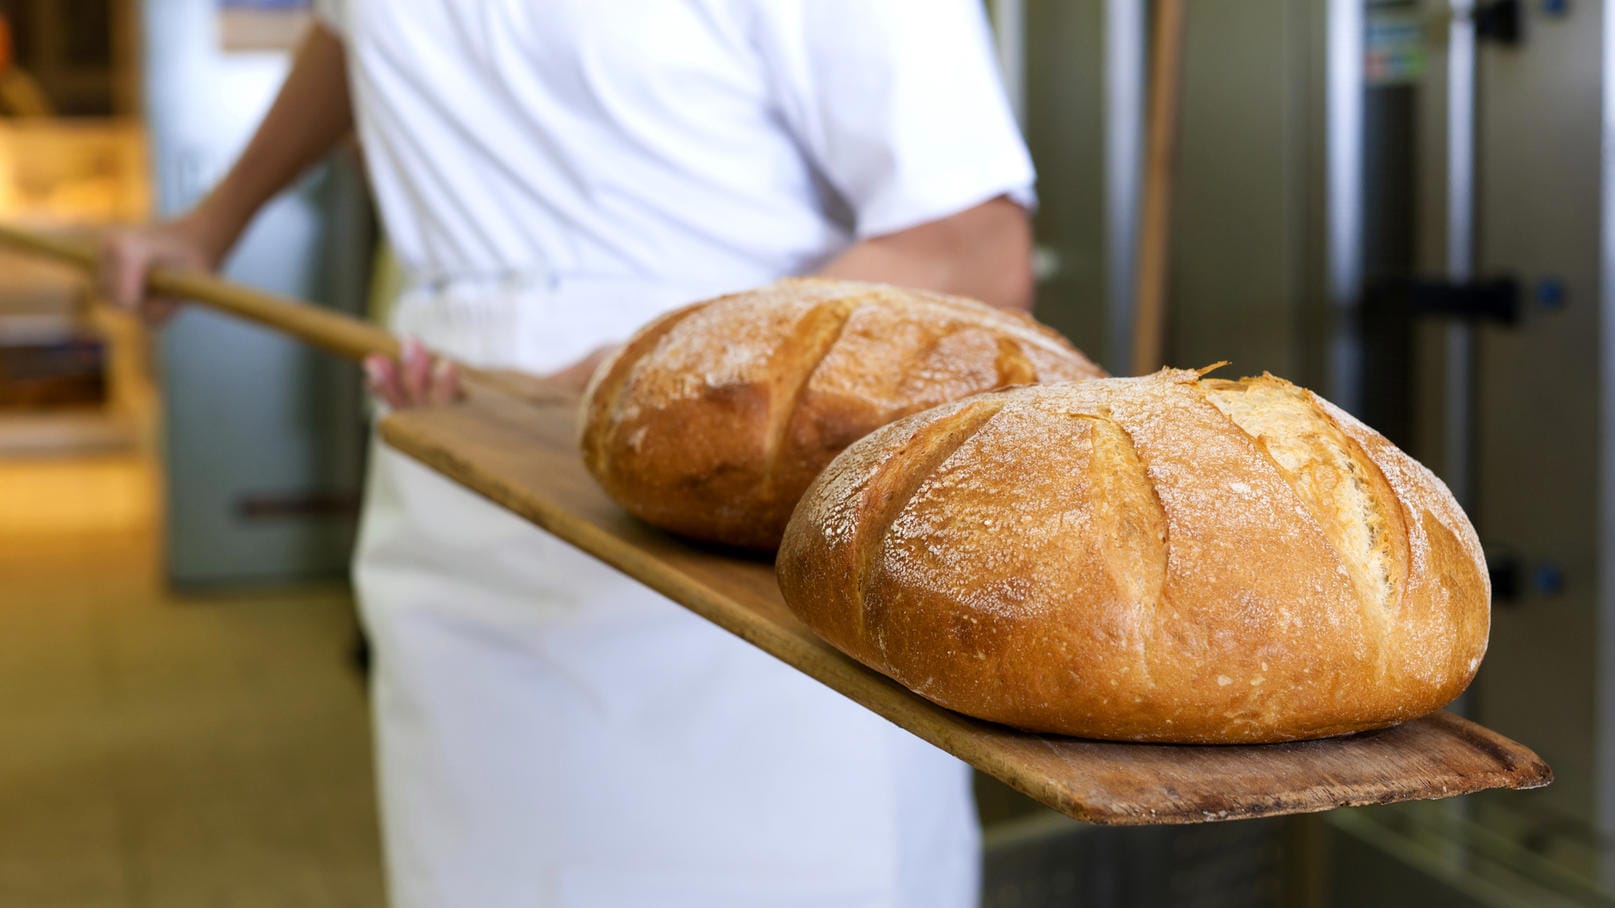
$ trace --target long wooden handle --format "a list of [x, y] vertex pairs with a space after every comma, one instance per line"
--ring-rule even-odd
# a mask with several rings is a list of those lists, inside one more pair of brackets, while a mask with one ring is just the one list
[[[146, 287], [154, 294], [197, 302], [225, 313], [244, 318], [354, 361], [374, 353], [397, 358], [402, 347], [397, 336], [373, 324], [304, 302], [228, 282], [210, 274], [158, 266], [147, 272]], [[0, 243], [72, 265], [92, 276], [99, 269], [100, 254], [92, 244], [82, 239], [53, 235], [0, 223]], [[531, 401], [575, 398], [577, 394], [540, 378], [511, 371], [482, 369], [456, 362], [464, 386], [471, 391], [492, 390]]]
[[[376, 353], [396, 357], [401, 347], [395, 335], [375, 325], [300, 301], [237, 285], [209, 274], [157, 266], [150, 269], [146, 279], [147, 288], [154, 294], [199, 302], [209, 307], [259, 323], [352, 360]], [[92, 275], [99, 268], [99, 254], [91, 244], [81, 239], [51, 235], [0, 223], [0, 242], [70, 264]]]
[[1146, 167], [1137, 269], [1132, 373], [1145, 374], [1163, 365], [1164, 333], [1174, 158], [1177, 135], [1181, 63], [1186, 0], [1162, 0], [1156, 5], [1150, 69]]

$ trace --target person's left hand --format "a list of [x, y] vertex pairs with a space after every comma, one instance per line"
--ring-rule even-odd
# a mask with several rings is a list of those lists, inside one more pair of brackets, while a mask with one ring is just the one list
[[598, 348], [576, 362], [543, 378], [547, 380], [581, 394], [586, 388], [600, 365], [618, 349], [617, 345], [607, 345]]

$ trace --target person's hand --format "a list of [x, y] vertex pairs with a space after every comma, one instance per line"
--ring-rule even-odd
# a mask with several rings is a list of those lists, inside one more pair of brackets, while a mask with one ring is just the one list
[[172, 315], [178, 300], [148, 294], [145, 283], [148, 271], [155, 266], [210, 272], [215, 270], [229, 242], [195, 213], [173, 219], [130, 228], [113, 228], [102, 235], [98, 287], [103, 298], [116, 307], [140, 315], [150, 323], [160, 323]]
[[602, 363], [619, 348], [615, 345], [607, 345], [598, 348], [576, 362], [560, 370], [545, 376], [545, 379], [580, 394], [584, 391]]
[[402, 340], [400, 357], [396, 360], [378, 354], [364, 358], [363, 366], [369, 391], [395, 409], [424, 404], [444, 404], [458, 399], [463, 395], [458, 370], [451, 360], [439, 358], [434, 362], [433, 357], [419, 341], [413, 338]]

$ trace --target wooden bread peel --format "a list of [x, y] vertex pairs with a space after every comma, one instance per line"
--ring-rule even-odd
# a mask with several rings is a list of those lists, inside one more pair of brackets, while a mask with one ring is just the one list
[[[683, 543], [632, 519], [605, 496], [587, 474], [576, 447], [577, 397], [530, 376], [467, 369], [471, 394], [455, 404], [393, 412], [378, 423], [381, 437], [402, 452], [622, 571], [876, 713], [1056, 810], [1082, 821], [1110, 825], [1189, 823], [1311, 812], [1339, 807], [1445, 797], [1494, 788], [1535, 788], [1551, 782], [1551, 770], [1531, 749], [1446, 711], [1393, 728], [1342, 738], [1279, 745], [1195, 746], [1109, 743], [1027, 733], [963, 717], [929, 702], [837, 652], [810, 632], [784, 607], [770, 563]], [[347, 357], [397, 353], [398, 340], [381, 329], [326, 311], [208, 277], [158, 268], [148, 278], [152, 291], [196, 301], [252, 320]], [[92, 270], [96, 256], [78, 244], [0, 226], [0, 241]]]

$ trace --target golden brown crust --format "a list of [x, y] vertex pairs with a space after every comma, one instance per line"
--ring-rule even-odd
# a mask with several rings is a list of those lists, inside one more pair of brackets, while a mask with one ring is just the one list
[[[851, 445], [809, 488], [787, 530], [777, 562], [785, 600], [806, 623], [851, 656], [948, 708], [1027, 729], [1117, 740], [1248, 744], [1334, 735], [1397, 723], [1438, 709], [1468, 686], [1486, 646], [1490, 590], [1474, 532], [1438, 479], [1378, 435], [1310, 393], [1270, 376], [1235, 383], [1199, 381], [1193, 372], [1165, 371], [1154, 376], [1040, 386], [982, 395], [902, 419]], [[943, 457], [915, 456], [927, 439], [947, 439]]]
[[875, 284], [794, 278], [686, 307], [643, 328], [599, 373], [585, 397], [581, 441], [585, 464], [609, 494], [637, 517], [686, 536], [747, 547], [773, 548], [802, 491], [837, 453], [867, 432], [903, 415], [996, 387], [1042, 380], [1075, 380], [1104, 374], [1056, 333], [1028, 318], [960, 298]]

